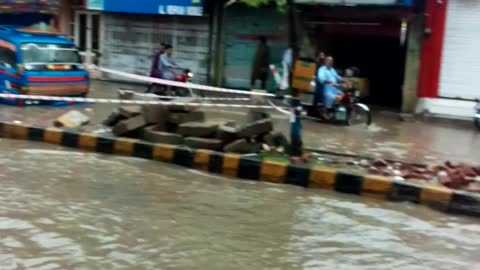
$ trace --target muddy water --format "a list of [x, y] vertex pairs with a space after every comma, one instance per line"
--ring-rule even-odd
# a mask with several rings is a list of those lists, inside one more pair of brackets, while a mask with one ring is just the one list
[[[442, 163], [448, 160], [478, 163], [480, 159], [480, 133], [473, 126], [472, 122], [450, 121], [446, 122], [429, 119], [419, 119], [415, 121], [401, 122], [396, 114], [376, 113], [374, 117], [374, 124], [369, 128], [361, 125], [350, 127], [332, 125], [304, 120], [303, 139], [306, 147], [314, 149], [367, 156], [379, 158], [402, 160], [412, 162], [434, 164]], [[13, 121], [21, 121], [25, 123], [43, 126], [51, 126], [53, 121], [67, 111], [76, 109], [82, 111], [90, 117], [90, 124], [83, 129], [87, 131], [98, 131], [103, 129], [101, 123], [117, 106], [107, 104], [88, 105], [54, 108], [46, 106], [42, 107], [19, 108], [6, 106], [0, 106], [0, 120]], [[146, 86], [120, 84], [93, 80], [90, 97], [107, 98], [116, 97], [118, 88], [122, 87], [139, 91], [144, 91]], [[232, 119], [238, 122], [244, 121], [246, 114], [246, 110], [232, 110], [228, 108], [219, 108], [210, 111], [207, 115], [209, 119], [215, 118]], [[288, 117], [278, 113], [273, 113], [276, 129], [285, 133], [289, 133], [289, 126]]]
[[480, 223], [476, 220], [460, 217], [450, 217], [423, 207], [406, 204], [393, 204], [326, 192], [305, 190], [300, 188], [226, 179], [149, 161], [68, 151], [62, 148], [24, 142], [2, 140], [0, 146], [0, 269], [334, 269], [471, 269], [478, 258], [480, 246]]

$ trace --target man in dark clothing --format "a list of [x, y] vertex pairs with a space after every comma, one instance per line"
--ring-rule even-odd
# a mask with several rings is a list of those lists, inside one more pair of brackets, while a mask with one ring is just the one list
[[[157, 78], [161, 78], [161, 74], [159, 60], [160, 62], [160, 57], [165, 51], [166, 45], [165, 43], [161, 43], [161, 45], [159, 49], [155, 52], [153, 56], [150, 74], [150, 77]], [[153, 83], [149, 85], [147, 89], [147, 93], [150, 92], [155, 84], [153, 84]]]
[[262, 89], [266, 89], [266, 83], [268, 74], [269, 66], [269, 48], [267, 44], [267, 40], [265, 36], [260, 37], [253, 66], [251, 80], [251, 87], [254, 88], [257, 80], [260, 80]]

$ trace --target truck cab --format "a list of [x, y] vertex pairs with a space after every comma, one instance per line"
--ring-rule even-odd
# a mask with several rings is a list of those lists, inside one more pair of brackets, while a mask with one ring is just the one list
[[[4, 93], [30, 95], [67, 96], [80, 97], [87, 96], [89, 89], [89, 76], [83, 65], [78, 51], [73, 42], [58, 33], [6, 26], [0, 26], [0, 92]], [[41, 104], [49, 102], [30, 100], [20, 100], [2, 99], [3, 103], [15, 105]]]

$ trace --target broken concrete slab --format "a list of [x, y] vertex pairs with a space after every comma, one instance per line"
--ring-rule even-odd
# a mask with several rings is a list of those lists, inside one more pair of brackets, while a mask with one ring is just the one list
[[127, 118], [131, 118], [135, 116], [140, 115], [142, 108], [143, 107], [135, 105], [131, 105], [129, 106], [120, 106], [118, 110], [119, 114]]
[[142, 139], [150, 142], [155, 143], [169, 144], [178, 145], [182, 144], [184, 140], [182, 136], [178, 134], [161, 131], [158, 130], [159, 126], [149, 126], [151, 127], [144, 128], [141, 133], [141, 137]]
[[172, 103], [184, 103], [182, 104], [176, 104], [168, 105], [168, 109], [173, 112], [190, 112], [195, 110], [198, 109], [198, 106], [186, 105], [189, 103], [201, 103], [201, 100], [195, 97], [181, 97], [171, 100]]
[[217, 151], [222, 149], [222, 141], [217, 139], [213, 139], [194, 137], [189, 137], [185, 139], [184, 144], [189, 147], [199, 149], [204, 149]]
[[160, 104], [155, 104], [157, 105], [143, 105], [141, 110], [142, 114], [144, 117], [147, 124], [161, 124], [165, 125], [165, 123], [167, 120], [168, 115], [168, 111], [166, 107], [165, 106]]
[[250, 143], [245, 139], [239, 139], [227, 145], [223, 148], [224, 152], [237, 153], [245, 154], [246, 153], [250, 153], [252, 149], [252, 144]]
[[273, 129], [273, 124], [272, 119], [268, 118], [266, 119], [262, 119], [246, 125], [241, 128], [240, 129], [239, 133], [239, 137], [244, 138], [256, 137], [256, 136], [268, 133], [272, 131]]
[[152, 101], [159, 100], [159, 99], [156, 95], [152, 94], [150, 94], [138, 93], [132, 90], [119, 89], [117, 95], [118, 98], [124, 100], [133, 100]]
[[236, 122], [234, 120], [224, 119], [215, 119], [211, 120], [206, 120], [206, 123], [213, 124], [211, 125], [223, 126], [236, 127]]
[[229, 142], [231, 142], [237, 139], [238, 137], [239, 131], [237, 128], [225, 125], [222, 125], [218, 127], [217, 131], [216, 138], [222, 140], [223, 143], [225, 144]]
[[266, 144], [270, 146], [279, 147], [288, 147], [289, 143], [287, 138], [284, 134], [280, 132], [275, 132], [277, 133], [270, 133], [260, 136], [258, 140], [259, 141]]
[[134, 98], [134, 91], [124, 90], [119, 89], [117, 93], [117, 97], [120, 99], [125, 100], [133, 100]]
[[188, 122], [186, 123], [180, 124], [178, 127], [177, 133], [185, 137], [209, 137], [215, 135], [217, 131], [218, 127], [218, 125], [205, 122]]
[[270, 114], [265, 112], [260, 112], [252, 110], [249, 110], [247, 114], [246, 121], [248, 122], [252, 122], [256, 121], [270, 118]]
[[174, 113], [170, 112], [167, 117], [167, 121], [171, 123], [179, 125], [188, 122], [203, 122], [205, 119], [205, 113], [200, 111], [196, 111], [194, 112], [184, 113], [180, 113], [178, 112]]
[[112, 112], [108, 117], [108, 118], [103, 121], [102, 124], [109, 127], [112, 127], [119, 123], [121, 121], [127, 119], [123, 116], [119, 114], [121, 113], [116, 112]]
[[132, 118], [126, 120], [120, 121], [117, 125], [116, 124], [112, 130], [113, 133], [118, 136], [123, 135], [125, 135], [129, 133], [137, 130], [145, 126], [147, 124], [146, 123], [143, 116], [139, 115]]
[[54, 125], [57, 127], [77, 128], [88, 123], [90, 121], [89, 117], [78, 111], [74, 110], [66, 113], [61, 116], [54, 121]]

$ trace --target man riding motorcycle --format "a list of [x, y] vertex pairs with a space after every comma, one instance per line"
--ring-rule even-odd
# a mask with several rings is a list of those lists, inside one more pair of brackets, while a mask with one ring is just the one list
[[[160, 57], [165, 51], [166, 46], [168, 46], [164, 43], [161, 43], [160, 48], [155, 52], [153, 56], [151, 69], [150, 73], [150, 77], [155, 78], [161, 78], [160, 65]], [[152, 83], [147, 87], [147, 93], [150, 93], [152, 89], [155, 85], [156, 84]]]
[[316, 88], [314, 99], [314, 108], [318, 107], [319, 103], [322, 103], [325, 109], [323, 113], [324, 118], [329, 119], [333, 110], [336, 101], [341, 100], [344, 96], [344, 92], [340, 88], [340, 83], [345, 82], [342, 77], [339, 76], [333, 67], [334, 60], [332, 56], [326, 57], [324, 65], [318, 69], [317, 75], [317, 79]]

